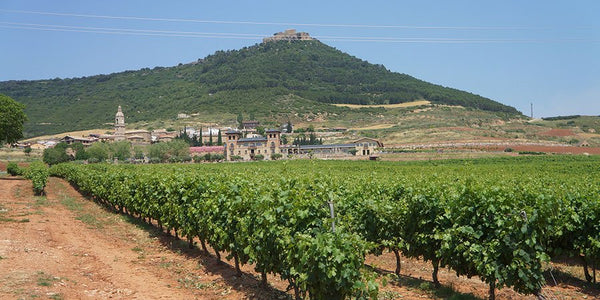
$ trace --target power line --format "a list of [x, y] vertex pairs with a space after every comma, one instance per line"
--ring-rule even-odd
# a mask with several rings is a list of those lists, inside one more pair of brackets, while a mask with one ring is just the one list
[[[73, 26], [31, 23], [7, 22], [0, 22], [0, 28], [47, 31], [70, 32], [93, 33], [121, 35], [155, 36], [174, 37], [209, 38], [232, 39], [259, 40], [268, 35], [264, 34], [228, 33], [204, 32], [178, 31], [121, 28], [101, 27]], [[476, 39], [462, 38], [454, 38], [414, 37], [390, 37], [368, 36], [317, 36], [313, 37], [323, 41], [356, 42], [373, 42], [404, 43], [477, 43], [481, 44], [494, 43], [554, 43], [577, 42], [600, 42], [600, 40], [582, 39], [500, 39], [480, 38]]]
[[119, 31], [97, 30], [74, 29], [58, 28], [39, 28], [23, 26], [7, 25], [0, 25], [0, 28], [19, 29], [31, 30], [48, 31], [70, 32], [91, 33], [122, 35], [154, 36], [179, 37], [211, 38], [234, 39], [252, 39], [248, 37], [236, 36], [227, 36], [205, 35], [174, 34], [148, 33], [137, 32]]
[[203, 32], [175, 31], [160, 30], [140, 29], [119, 28], [101, 27], [73, 26], [47, 24], [31, 23], [7, 22], [0, 22], [2, 24], [16, 26], [31, 27], [31, 29], [40, 28], [74, 29], [76, 29], [92, 31], [96, 30], [101, 31], [105, 31], [118, 32], [120, 31], [136, 33], [158, 33], [165, 34], [184, 35], [188, 35], [192, 36], [194, 35], [229, 36], [240, 37], [261, 38], [266, 36], [266, 34], [255, 34], [233, 33], [225, 33]]
[[194, 19], [168, 18], [155, 18], [132, 16], [119, 16], [101, 15], [87, 14], [65, 13], [21, 10], [14, 10], [0, 9], [3, 12], [25, 14], [31, 14], [57, 16], [88, 18], [148, 21], [175, 22], [200, 23], [223, 24], [252, 25], [265, 25], [288, 26], [323, 27], [362, 28], [367, 28], [380, 29], [384, 28], [397, 29], [412, 29], [435, 30], [540, 30], [549, 29], [551, 28], [531, 27], [507, 26], [426, 26], [404, 25], [385, 25], [363, 24], [343, 24], [321, 23], [297, 23], [275, 22], [239, 21], [208, 20]]

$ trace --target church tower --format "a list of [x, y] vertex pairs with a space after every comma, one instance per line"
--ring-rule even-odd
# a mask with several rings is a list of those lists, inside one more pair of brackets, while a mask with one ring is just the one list
[[114, 136], [115, 134], [115, 140], [124, 140], [125, 138], [125, 120], [124, 115], [122, 112], [121, 106], [118, 106], [118, 110], [115, 116], [115, 131]]

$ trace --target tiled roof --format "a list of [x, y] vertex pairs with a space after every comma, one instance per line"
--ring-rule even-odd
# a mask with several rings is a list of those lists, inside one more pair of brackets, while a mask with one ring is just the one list
[[311, 149], [322, 149], [341, 148], [354, 148], [358, 145], [356, 144], [327, 144], [325, 145], [300, 145], [299, 148], [302, 149], [308, 150]]
[[267, 138], [263, 137], [254, 137], [250, 138], [242, 138], [237, 141], [239, 142], [258, 142], [267, 141]]

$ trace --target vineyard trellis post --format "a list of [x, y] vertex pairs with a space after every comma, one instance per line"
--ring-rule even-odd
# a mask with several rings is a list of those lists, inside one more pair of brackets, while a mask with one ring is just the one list
[[332, 233], [335, 233], [335, 220], [334, 205], [333, 201], [328, 201], [329, 206], [330, 214], [332, 221], [332, 225], [331, 223], [332, 229]]

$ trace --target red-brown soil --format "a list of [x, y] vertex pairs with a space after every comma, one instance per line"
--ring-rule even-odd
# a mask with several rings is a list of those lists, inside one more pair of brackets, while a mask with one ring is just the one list
[[576, 134], [571, 130], [569, 129], [553, 129], [540, 133], [540, 135], [551, 136], [555, 137], [559, 137], [572, 136]]
[[515, 151], [523, 151], [542, 152], [546, 153], [567, 154], [582, 154], [586, 153], [591, 154], [600, 155], [600, 147], [587, 147], [565, 146], [553, 146], [531, 145], [505, 145], [503, 146], [497, 146], [485, 147], [485, 150], [492, 151], [502, 151], [507, 148], [511, 148]]
[[[196, 247], [189, 249], [187, 243], [134, 219], [108, 211], [82, 196], [63, 180], [51, 177], [44, 197], [33, 197], [30, 181], [5, 178], [0, 178], [0, 299], [258, 299], [280, 299], [291, 298], [291, 293], [284, 292], [288, 284], [274, 276], [269, 276], [269, 288], [261, 287], [259, 278], [250, 265], [242, 266], [243, 276], [237, 277], [231, 261], [216, 263], [214, 252], [206, 253]], [[391, 272], [395, 267], [394, 254], [387, 253], [379, 257], [368, 256], [367, 263], [381, 281], [385, 276], [388, 283], [380, 288], [380, 299], [445, 299], [451, 297], [458, 299], [485, 299], [488, 287], [476, 278], [456, 277], [453, 272], [445, 269], [440, 270], [441, 289], [434, 289], [431, 283], [431, 266], [419, 260], [403, 258], [401, 278], [397, 279]], [[544, 292], [556, 299], [600, 299], [599, 285], [584, 284], [581, 267], [560, 263], [554, 265], [558, 285], [545, 287]], [[497, 291], [497, 299], [531, 299], [506, 288]]]

